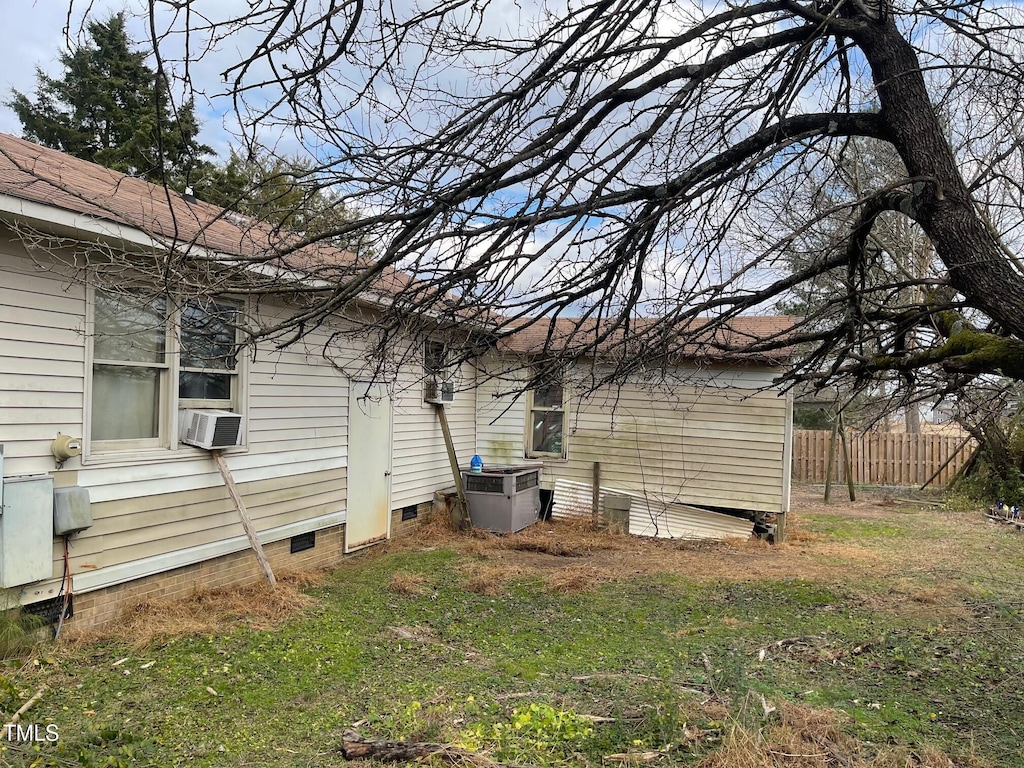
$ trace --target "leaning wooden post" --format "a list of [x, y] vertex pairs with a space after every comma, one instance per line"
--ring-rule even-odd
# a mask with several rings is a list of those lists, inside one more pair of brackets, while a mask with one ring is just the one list
[[838, 412], [834, 421], [829, 446], [826, 469], [824, 496], [824, 502], [829, 504], [831, 489], [832, 477], [835, 458], [835, 453], [838, 429], [839, 425], [839, 415]]
[[251, 520], [247, 511], [240, 493], [237, 488], [221, 451], [214, 449], [211, 453], [216, 465], [235, 504], [245, 531], [260, 566], [272, 588], [276, 588], [276, 580], [271, 567], [264, 553]]
[[440, 422], [448, 456], [455, 483], [457, 494], [457, 503], [459, 507], [459, 514], [460, 528], [467, 528], [472, 527], [472, 523], [461, 472], [459, 466], [443, 402], [434, 404]]
[[[920, 486], [920, 490], [924, 490], [927, 486], [939, 476], [943, 470], [957, 458], [963, 449], [972, 438], [969, 434], [956, 448], [934, 473]], [[953, 483], [951, 479], [950, 484]]]
[[843, 457], [843, 465], [846, 476], [850, 502], [855, 502], [855, 493], [852, 468], [851, 464], [847, 433], [842, 413], [841, 411], [838, 417], [838, 421], [841, 439], [841, 445]]
[[596, 524], [599, 517], [600, 495], [600, 462], [594, 461], [593, 466], [592, 509], [592, 521]]

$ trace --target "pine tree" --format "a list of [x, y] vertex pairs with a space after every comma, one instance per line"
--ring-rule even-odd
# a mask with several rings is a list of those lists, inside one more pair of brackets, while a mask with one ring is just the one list
[[182, 189], [212, 150], [196, 141], [199, 127], [191, 100], [173, 111], [167, 85], [146, 62], [145, 53], [134, 50], [126, 31], [123, 13], [118, 13], [103, 21], [91, 22], [87, 28], [90, 41], [60, 55], [64, 75], [54, 79], [37, 67], [36, 101], [17, 91], [6, 105], [12, 108], [22, 123], [24, 135], [29, 140], [152, 182]]
[[268, 153], [245, 157], [232, 149], [226, 162], [205, 168], [194, 185], [196, 194], [203, 200], [225, 208], [231, 209], [281, 228], [314, 236], [330, 231], [352, 220], [352, 216], [337, 197], [323, 183], [310, 162], [298, 157], [279, 157]]
[[326, 240], [338, 247], [367, 255], [371, 250], [352, 235], [336, 234], [338, 230], [357, 219], [357, 215], [345, 205], [345, 201], [328, 186], [311, 161], [300, 157], [280, 157], [268, 152], [245, 156], [232, 149], [226, 162], [205, 163], [194, 176], [193, 186], [195, 195], [204, 201], [248, 216], [277, 228], [299, 234], [312, 240]]

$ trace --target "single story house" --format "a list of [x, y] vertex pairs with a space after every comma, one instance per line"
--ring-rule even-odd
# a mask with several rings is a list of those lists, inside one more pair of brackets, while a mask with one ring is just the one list
[[[261, 230], [211, 205], [11, 136], [0, 135], [0, 497], [0, 582], [11, 603], [57, 608], [73, 583], [75, 624], [86, 627], [114, 621], [125, 606], [154, 595], [185, 595], [197, 586], [217, 587], [260, 578], [238, 511], [208, 451], [183, 442], [184, 409], [215, 409], [243, 416], [240, 443], [223, 454], [273, 568], [301, 570], [334, 564], [345, 554], [409, 530], [453, 479], [437, 411], [423, 396], [442, 342], [409, 340], [410, 352], [382, 377], [364, 346], [380, 289], [408, 278], [390, 273], [376, 294], [336, 312], [289, 345], [238, 345], [230, 319], [238, 311], [273, 317], [301, 311], [284, 296], [204, 298], [167, 297], [176, 284], [160, 285], [153, 270], [133, 271], [119, 261], [123, 281], [114, 289], [90, 270], [113, 252], [152, 259], [171, 243], [187, 243], [201, 263], [218, 265], [259, 252]], [[601, 462], [601, 485], [647, 500], [636, 507], [653, 520], [677, 503], [750, 512], [784, 512], [788, 508], [792, 402], [770, 387], [779, 361], [752, 357], [681, 360], [657, 383], [638, 379], [585, 394], [584, 378], [601, 359], [574, 360], [559, 382], [523, 392], [536, 341], [526, 332], [447, 373], [460, 382], [454, 401], [444, 406], [456, 454], [463, 465], [476, 453], [488, 464], [542, 463], [545, 488], [590, 486], [594, 461]], [[60, 489], [87, 489], [91, 525], [65, 539], [55, 534], [47, 519]], [[33, 562], [29, 552], [42, 541], [46, 563]], [[671, 530], [641, 530], [636, 532], [675, 536]]]

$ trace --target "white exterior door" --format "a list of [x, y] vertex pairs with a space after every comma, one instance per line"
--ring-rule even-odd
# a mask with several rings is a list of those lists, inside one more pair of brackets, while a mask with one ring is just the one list
[[345, 551], [349, 552], [387, 539], [390, 535], [391, 403], [385, 385], [352, 381], [349, 388], [349, 430], [346, 525], [345, 532]]

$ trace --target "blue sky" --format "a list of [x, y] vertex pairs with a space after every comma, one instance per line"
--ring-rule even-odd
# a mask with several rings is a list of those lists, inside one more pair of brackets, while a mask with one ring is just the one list
[[[63, 30], [67, 22], [68, 0], [2, 0], [3, 13], [0, 28], [0, 93], [3, 101], [9, 100], [13, 88], [31, 96], [35, 87], [35, 72], [37, 65], [52, 76], [61, 73], [57, 58], [68, 46]], [[220, 153], [226, 154], [229, 138], [221, 128], [221, 121], [217, 113], [207, 104], [197, 104], [197, 109], [203, 122], [202, 140]], [[136, 3], [112, 0], [94, 0], [91, 4], [92, 18], [102, 18], [111, 13], [126, 9], [131, 10]], [[20, 124], [13, 112], [7, 106], [0, 106], [0, 132], [21, 136]], [[129, 36], [138, 42], [144, 39], [146, 32], [140, 20], [129, 18]], [[79, 0], [72, 4], [72, 30], [76, 31], [80, 23], [82, 13], [88, 4]]]
[[[12, 88], [25, 92], [31, 91], [34, 87], [36, 63], [50, 70], [62, 46], [62, 28], [65, 18], [65, 10], [60, 0], [5, 0], [3, 25], [0, 31], [0, 87], [4, 100], [9, 99]], [[0, 131], [20, 135], [20, 124], [9, 108], [3, 106], [0, 110]]]

